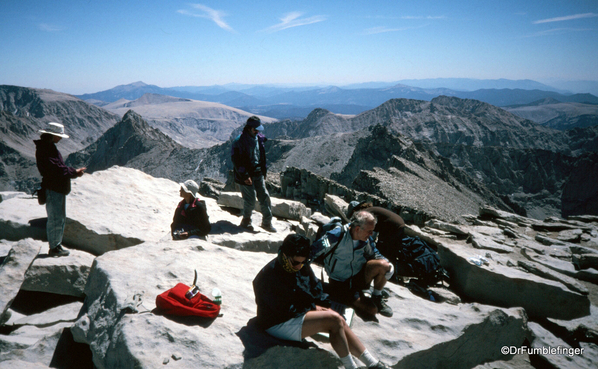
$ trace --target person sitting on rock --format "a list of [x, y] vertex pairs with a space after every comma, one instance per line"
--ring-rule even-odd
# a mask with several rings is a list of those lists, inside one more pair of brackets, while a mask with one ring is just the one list
[[257, 275], [253, 281], [253, 285], [257, 306], [257, 319], [258, 325], [271, 335], [280, 339], [298, 341], [320, 332], [325, 332], [329, 333], [331, 345], [342, 361], [345, 368], [357, 368], [351, 354], [357, 357], [370, 368], [389, 368], [385, 364], [373, 357], [349, 327], [342, 316], [329, 308], [330, 302], [323, 290], [321, 281], [317, 279], [307, 259], [310, 253], [310, 241], [303, 236], [296, 234], [290, 234], [284, 240], [278, 251], [278, 256], [267, 264]]
[[363, 202], [351, 201], [348, 208], [347, 215], [350, 219], [354, 212], [363, 210], [375, 216], [377, 220], [376, 226], [373, 232], [377, 235], [376, 242], [376, 247], [380, 253], [390, 260], [395, 268], [395, 274], [399, 273], [397, 266], [399, 258], [399, 252], [402, 245], [402, 240], [404, 237], [404, 229], [406, 225], [401, 216], [388, 209], [372, 205], [372, 203], [364, 201]]
[[[394, 272], [394, 267], [377, 249], [372, 237], [377, 221], [373, 215], [365, 211], [354, 212], [349, 224], [330, 230], [313, 244], [310, 259], [314, 260], [323, 255], [324, 257], [323, 264], [328, 275], [331, 299], [337, 302], [353, 307], [359, 313], [368, 317], [372, 317], [377, 313], [390, 318], [394, 312], [385, 302], [382, 295], [383, 288]], [[373, 280], [374, 286], [371, 298], [365, 296], [364, 291], [368, 291]]]
[[195, 181], [188, 180], [180, 184], [180, 196], [184, 199], [177, 205], [171, 226], [171, 233], [173, 240], [181, 240], [189, 238], [204, 238], [211, 231], [211, 226], [205, 201], [198, 198], [198, 193], [199, 187]]

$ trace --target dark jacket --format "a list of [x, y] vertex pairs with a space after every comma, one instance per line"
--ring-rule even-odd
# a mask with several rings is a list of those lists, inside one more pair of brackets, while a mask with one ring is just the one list
[[234, 166], [235, 183], [244, 184], [244, 182], [247, 178], [259, 175], [266, 176], [267, 169], [266, 162], [266, 157], [264, 144], [268, 139], [260, 133], [257, 134], [257, 142], [259, 149], [259, 163], [257, 169], [251, 161], [251, 151], [254, 150], [254, 139], [249, 132], [245, 129], [242, 134], [235, 138], [232, 143], [231, 154], [231, 159]]
[[294, 318], [315, 309], [317, 305], [325, 307], [330, 307], [330, 301], [327, 294], [323, 293], [322, 282], [316, 278], [310, 266], [306, 263], [297, 273], [290, 273], [285, 271], [276, 257], [260, 271], [253, 281], [253, 285], [257, 307], [257, 321], [260, 327], [266, 329]]
[[193, 202], [189, 204], [189, 207], [185, 210], [184, 206], [186, 203], [184, 199], [177, 205], [171, 226], [171, 235], [176, 230], [182, 229], [189, 233], [189, 236], [197, 235], [202, 237], [208, 234], [211, 230], [211, 226], [207, 212], [205, 201], [196, 198]]
[[38, 170], [42, 177], [42, 187], [66, 195], [70, 194], [71, 188], [71, 184], [70, 180], [77, 177], [76, 169], [65, 165], [64, 161], [54, 142], [46, 139], [34, 140], [36, 147], [36, 162]]

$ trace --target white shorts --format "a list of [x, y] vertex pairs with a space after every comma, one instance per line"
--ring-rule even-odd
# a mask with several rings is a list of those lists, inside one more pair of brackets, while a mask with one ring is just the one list
[[304, 319], [306, 314], [300, 316], [279, 324], [271, 327], [265, 331], [269, 334], [280, 339], [296, 341], [302, 341], [302, 327]]

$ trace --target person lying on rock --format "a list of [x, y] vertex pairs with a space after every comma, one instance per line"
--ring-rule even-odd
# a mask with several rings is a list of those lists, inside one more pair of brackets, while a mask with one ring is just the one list
[[329, 332], [330, 343], [342, 362], [345, 368], [357, 368], [351, 353], [370, 368], [388, 368], [388, 366], [373, 357], [349, 327], [342, 316], [329, 308], [330, 302], [328, 295], [324, 293], [321, 281], [317, 279], [307, 259], [310, 253], [310, 241], [303, 236], [296, 234], [290, 234], [284, 240], [278, 251], [278, 256], [267, 264], [257, 275], [253, 281], [253, 285], [257, 306], [257, 319], [258, 325], [271, 335], [280, 339], [297, 341], [320, 332]]
[[[310, 259], [314, 260], [324, 255], [323, 264], [329, 278], [331, 300], [353, 307], [357, 312], [367, 316], [373, 316], [377, 313], [390, 318], [394, 312], [385, 302], [382, 295], [383, 288], [394, 272], [394, 267], [377, 249], [374, 241], [371, 237], [376, 226], [377, 220], [375, 216], [365, 211], [358, 211], [353, 214], [349, 224], [330, 230], [313, 244]], [[371, 298], [365, 296], [364, 291], [368, 291], [373, 280], [374, 286]]]
[[404, 229], [406, 225], [402, 217], [390, 210], [382, 207], [375, 206], [370, 202], [363, 201], [363, 202], [352, 201], [349, 205], [346, 217], [350, 218], [355, 212], [363, 210], [375, 216], [377, 220], [376, 226], [373, 233], [377, 235], [376, 242], [376, 247], [380, 253], [386, 257], [392, 263], [395, 268], [395, 276], [398, 272], [399, 275], [406, 274], [400, 272], [397, 268], [399, 257], [399, 252], [402, 245], [401, 240], [405, 237], [404, 233]]
[[211, 226], [205, 201], [199, 199], [198, 194], [199, 187], [195, 181], [188, 180], [180, 184], [180, 196], [184, 199], [177, 205], [171, 226], [171, 233], [173, 240], [183, 240], [189, 238], [204, 238], [211, 231]]

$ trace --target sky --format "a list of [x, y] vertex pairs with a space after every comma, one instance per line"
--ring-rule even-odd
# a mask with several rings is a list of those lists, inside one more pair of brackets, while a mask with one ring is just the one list
[[2, 0], [0, 15], [0, 84], [49, 89], [72, 94], [92, 93], [139, 81], [163, 87], [220, 85], [229, 83], [268, 84], [342, 85], [376, 81], [390, 82], [406, 79], [447, 78], [561, 80], [598, 80], [598, 0], [472, 0], [406, 1], [402, 0], [334, 1], [208, 1], [146, 0], [142, 1], [32, 0]]

